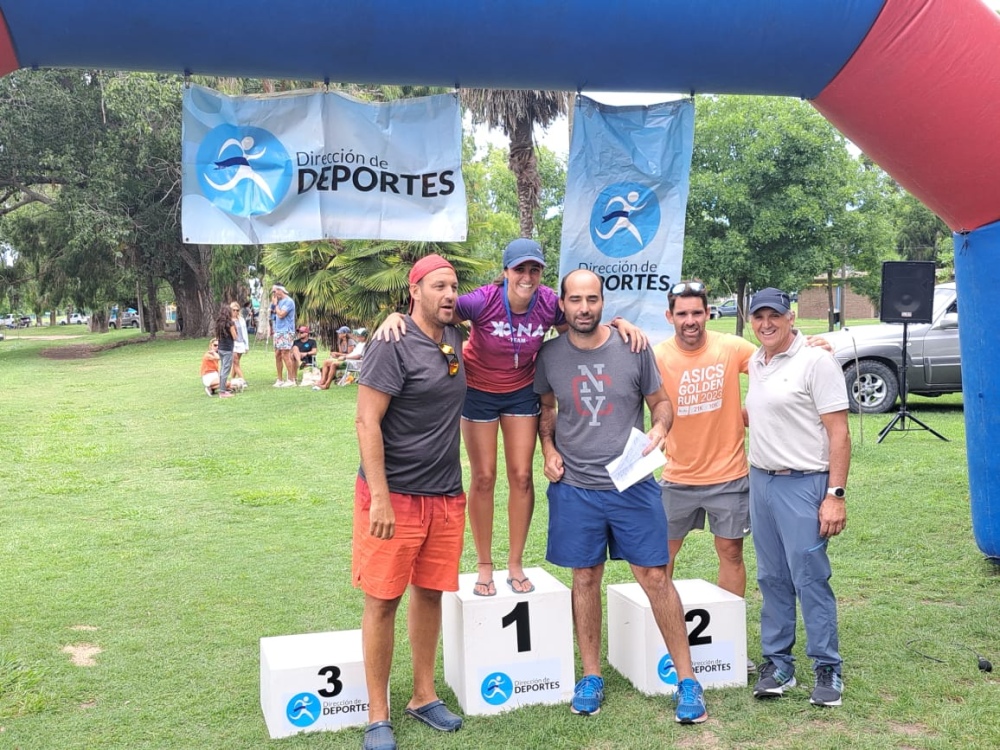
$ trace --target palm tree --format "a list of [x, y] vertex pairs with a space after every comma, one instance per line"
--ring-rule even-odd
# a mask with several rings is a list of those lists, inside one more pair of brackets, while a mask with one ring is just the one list
[[334, 331], [341, 325], [376, 327], [391, 311], [407, 312], [409, 297], [408, 275], [413, 263], [427, 255], [438, 252], [456, 267], [461, 292], [469, 291], [479, 283], [483, 273], [492, 267], [492, 262], [471, 257], [467, 244], [438, 242], [356, 241], [310, 242], [269, 246], [265, 251], [264, 262], [270, 275], [279, 280], [296, 299], [302, 316], [318, 322], [323, 341], [332, 341]]
[[509, 139], [509, 166], [516, 179], [517, 185], [519, 219], [521, 236], [531, 238], [534, 227], [534, 211], [538, 208], [541, 183], [537, 169], [533, 131], [536, 124], [546, 127], [568, 111], [569, 96], [566, 91], [466, 89], [462, 91], [462, 100], [471, 112], [474, 123], [501, 129]]

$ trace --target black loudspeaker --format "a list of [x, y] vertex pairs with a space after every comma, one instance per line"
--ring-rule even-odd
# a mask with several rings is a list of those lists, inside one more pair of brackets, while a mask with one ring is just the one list
[[882, 289], [880, 311], [880, 320], [889, 323], [931, 323], [932, 319], [935, 278], [935, 263], [931, 261], [885, 261], [882, 267]]

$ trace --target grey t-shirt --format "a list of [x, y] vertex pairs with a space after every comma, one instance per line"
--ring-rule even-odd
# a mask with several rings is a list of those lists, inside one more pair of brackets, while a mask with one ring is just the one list
[[609, 340], [595, 350], [581, 350], [571, 344], [567, 334], [544, 343], [537, 358], [534, 391], [541, 395], [552, 392], [556, 395], [558, 410], [554, 444], [563, 458], [565, 472], [562, 481], [574, 486], [591, 489], [615, 489], [605, 466], [622, 452], [633, 427], [644, 431], [644, 398], [661, 388], [661, 380], [651, 348], [636, 354], [613, 330]]
[[[407, 333], [398, 342], [375, 339], [367, 345], [361, 366], [359, 383], [391, 396], [390, 402], [381, 424], [385, 454], [385, 467], [389, 487], [392, 492], [415, 495], [459, 495], [462, 491], [462, 473], [460, 461], [460, 419], [466, 391], [464, 364], [455, 376], [449, 376], [447, 359], [436, 343], [424, 334], [410, 317], [406, 316]], [[462, 337], [454, 326], [446, 326], [443, 341], [453, 347], [457, 356], [461, 356]]]

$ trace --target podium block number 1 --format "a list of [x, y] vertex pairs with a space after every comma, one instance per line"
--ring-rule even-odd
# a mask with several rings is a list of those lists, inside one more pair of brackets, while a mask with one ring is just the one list
[[524, 601], [519, 603], [506, 615], [502, 618], [501, 622], [504, 629], [513, 624], [516, 625], [517, 652], [521, 653], [531, 651], [530, 615], [528, 602]]

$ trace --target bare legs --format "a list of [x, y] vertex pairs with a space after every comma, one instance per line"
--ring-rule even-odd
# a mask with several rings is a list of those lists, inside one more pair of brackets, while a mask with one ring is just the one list
[[581, 658], [583, 675], [601, 676], [600, 657], [602, 618], [601, 583], [604, 570], [604, 563], [590, 568], [573, 569], [573, 579], [571, 592], [573, 617], [577, 643]]
[[482, 567], [491, 562], [497, 464], [498, 432], [502, 430], [507, 477], [509, 486], [508, 513], [509, 545], [508, 572], [516, 591], [530, 591], [531, 584], [524, 576], [523, 557], [534, 506], [534, 492], [532, 468], [537, 432], [538, 418], [502, 416], [498, 422], [474, 422], [462, 419], [462, 431], [471, 467], [472, 479], [468, 495], [468, 511], [480, 568], [478, 581], [484, 583], [492, 580], [492, 569], [488, 579]]
[[[744, 539], [727, 539], [715, 536], [714, 541], [719, 561], [718, 586], [742, 598], [745, 597], [746, 585], [746, 571], [743, 553]], [[668, 540], [670, 556], [670, 562], [667, 567], [668, 576], [672, 578], [676, 557], [682, 546], [684, 540]]]
[[694, 677], [682, 603], [670, 578], [667, 574], [667, 566], [647, 567], [631, 565], [634, 576], [646, 594], [651, 606], [654, 618], [677, 672], [678, 681]]
[[[391, 600], [383, 600], [366, 594], [362, 622], [363, 651], [369, 700], [369, 723], [389, 720], [388, 690], [394, 644], [395, 617], [401, 597]], [[437, 699], [434, 677], [434, 672], [441, 621], [441, 592], [426, 589], [411, 585], [408, 615], [408, 631], [411, 644], [413, 671], [413, 692], [407, 708], [421, 707]]]
[[233, 357], [232, 372], [233, 370], [233, 377], [244, 379], [244, 376], [241, 367], [240, 362], [242, 354], [234, 352]]

